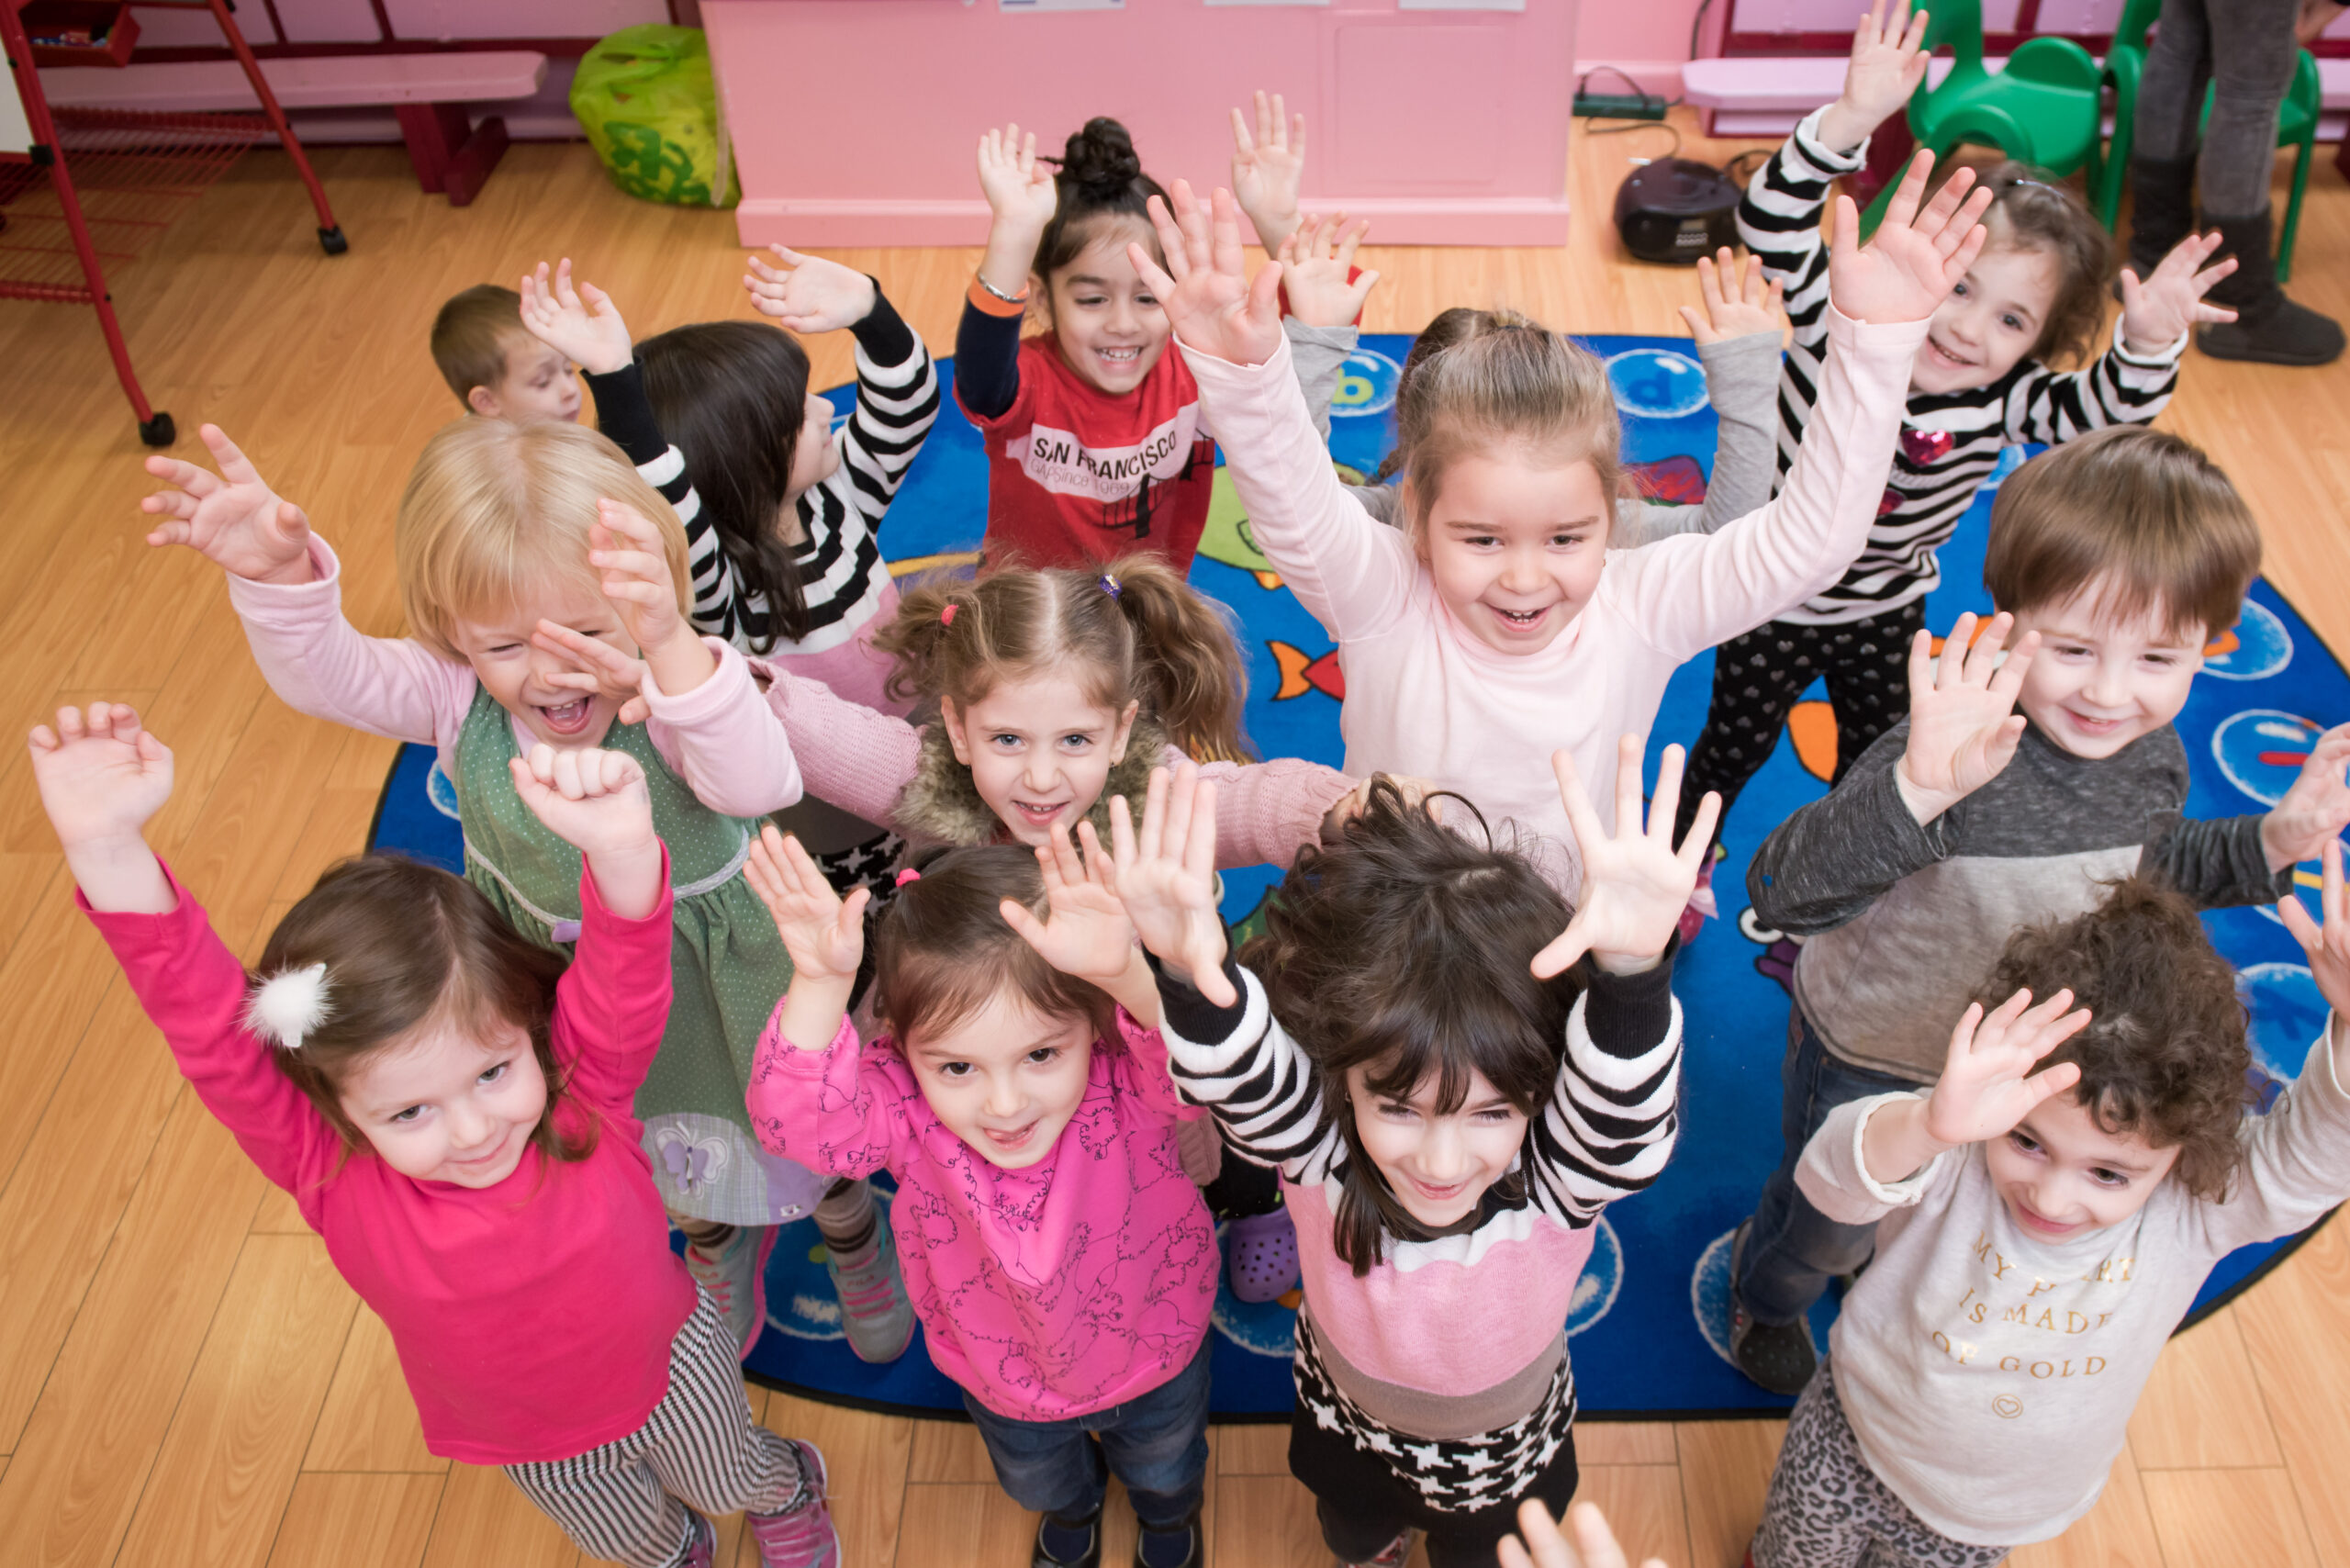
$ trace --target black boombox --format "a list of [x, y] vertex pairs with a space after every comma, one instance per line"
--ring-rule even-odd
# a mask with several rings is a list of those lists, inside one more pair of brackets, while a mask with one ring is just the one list
[[1665, 157], [1633, 171], [1619, 185], [1613, 216], [1626, 249], [1639, 260], [1691, 265], [1701, 256], [1711, 256], [1722, 246], [1736, 246], [1735, 212], [1742, 192], [1722, 171], [1697, 161]]

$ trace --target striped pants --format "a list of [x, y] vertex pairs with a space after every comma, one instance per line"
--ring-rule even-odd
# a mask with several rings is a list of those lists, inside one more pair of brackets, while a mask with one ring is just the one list
[[704, 1293], [673, 1342], [668, 1392], [638, 1431], [571, 1459], [505, 1465], [515, 1484], [588, 1555], [637, 1568], [672, 1568], [684, 1562], [699, 1529], [695, 1515], [788, 1512], [808, 1498], [808, 1485], [797, 1453], [782, 1437], [753, 1422], [742, 1382], [738, 1347], [730, 1343], [715, 1303]]

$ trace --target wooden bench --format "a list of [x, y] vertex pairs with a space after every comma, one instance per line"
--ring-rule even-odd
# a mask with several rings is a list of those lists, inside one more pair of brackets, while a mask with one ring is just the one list
[[[535, 50], [499, 50], [270, 59], [260, 62], [264, 77], [285, 110], [392, 106], [421, 185], [426, 192], [445, 192], [453, 207], [470, 204], [509, 144], [504, 119], [494, 116], [471, 125], [465, 105], [529, 97], [543, 84], [547, 58]], [[51, 106], [185, 113], [252, 111], [258, 103], [240, 64], [230, 61], [137, 63], [122, 69], [53, 70], [42, 73], [42, 87]]]

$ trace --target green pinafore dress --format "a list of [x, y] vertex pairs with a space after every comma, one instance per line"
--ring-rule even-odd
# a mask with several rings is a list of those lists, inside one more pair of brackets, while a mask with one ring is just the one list
[[[647, 778], [655, 826], [669, 849], [674, 896], [672, 1005], [662, 1047], [634, 1102], [656, 1185], [672, 1215], [734, 1225], [768, 1226], [811, 1213], [827, 1182], [804, 1167], [767, 1153], [752, 1132], [744, 1104], [758, 1038], [790, 980], [792, 967], [772, 921], [742, 874], [757, 823], [719, 814], [702, 804], [664, 759], [641, 724], [613, 726], [601, 745], [637, 758]], [[510, 715], [485, 691], [477, 691], [454, 747], [455, 784], [469, 879], [517, 931], [568, 955], [579, 935], [581, 854], [532, 816], [513, 788], [509, 761], [521, 754]]]

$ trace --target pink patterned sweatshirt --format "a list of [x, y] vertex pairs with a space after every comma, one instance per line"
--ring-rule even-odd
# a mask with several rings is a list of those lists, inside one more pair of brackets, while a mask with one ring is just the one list
[[[899, 820], [901, 798], [920, 770], [924, 732], [903, 720], [844, 699], [826, 686], [755, 656], [748, 661], [752, 672], [768, 682], [767, 702], [780, 719], [809, 793], [845, 810], [921, 840], [927, 836]], [[1214, 762], [1202, 765], [1202, 776], [1218, 785], [1217, 865], [1225, 868], [1266, 863], [1287, 867], [1301, 846], [1317, 841], [1326, 812], [1355, 786], [1352, 778], [1326, 767], [1295, 757], [1249, 764]], [[1170, 745], [1160, 760], [1170, 768], [1184, 759], [1184, 754]]]
[[354, 1150], [270, 1059], [271, 1047], [243, 1026], [247, 974], [175, 879], [176, 908], [161, 915], [96, 913], [77, 896], [199, 1097], [270, 1181], [291, 1193], [343, 1277], [388, 1327], [431, 1452], [479, 1465], [566, 1460], [637, 1430], [666, 1393], [671, 1342], [696, 1304], [695, 1284], [668, 1246], [668, 1225], [631, 1106], [660, 1045], [671, 998], [671, 911], [665, 856], [663, 898], [644, 920], [621, 920], [601, 904], [591, 876], [582, 876], [579, 955], [558, 983], [551, 1041], [570, 1092], [555, 1111], [557, 1128], [574, 1140], [592, 1129], [597, 1143], [586, 1159], [553, 1162], [533, 1147], [506, 1181], [482, 1190], [402, 1176], [363, 1146]]
[[997, 1168], [942, 1125], [924, 1099], [911, 1069], [887, 1036], [863, 1047], [846, 1018], [826, 1049], [800, 1049], [770, 1025], [761, 1041], [748, 1101], [753, 1126], [768, 1149], [822, 1172], [857, 1179], [886, 1168], [900, 1184], [890, 1215], [907, 1286], [934, 1365], [994, 1412], [1017, 1420], [1051, 1421], [1103, 1410], [1161, 1385], [1186, 1367], [1207, 1334], [1219, 1271], [1212, 1222], [1178, 1152], [1173, 1124], [1203, 1114], [1181, 1104], [1169, 1080], [1163, 1039], [1119, 1011], [1116, 1037], [1093, 1043], [1086, 1094], [1053, 1148], [1038, 1164], [1018, 1170]]
[[[264, 584], [229, 576], [230, 598], [264, 678], [279, 699], [300, 712], [375, 734], [438, 747], [442, 771], [453, 773], [453, 751], [479, 683], [470, 666], [444, 658], [413, 640], [369, 637], [358, 632], [341, 612], [339, 562], [324, 540], [312, 535], [312, 582], [300, 585]], [[720, 666], [699, 689], [671, 697], [646, 686], [648, 735], [656, 749], [706, 807], [723, 815], [757, 818], [800, 801], [800, 775], [784, 730], [760, 698], [742, 655], [716, 637], [704, 637]], [[534, 739], [518, 719], [515, 736], [527, 753]]]

